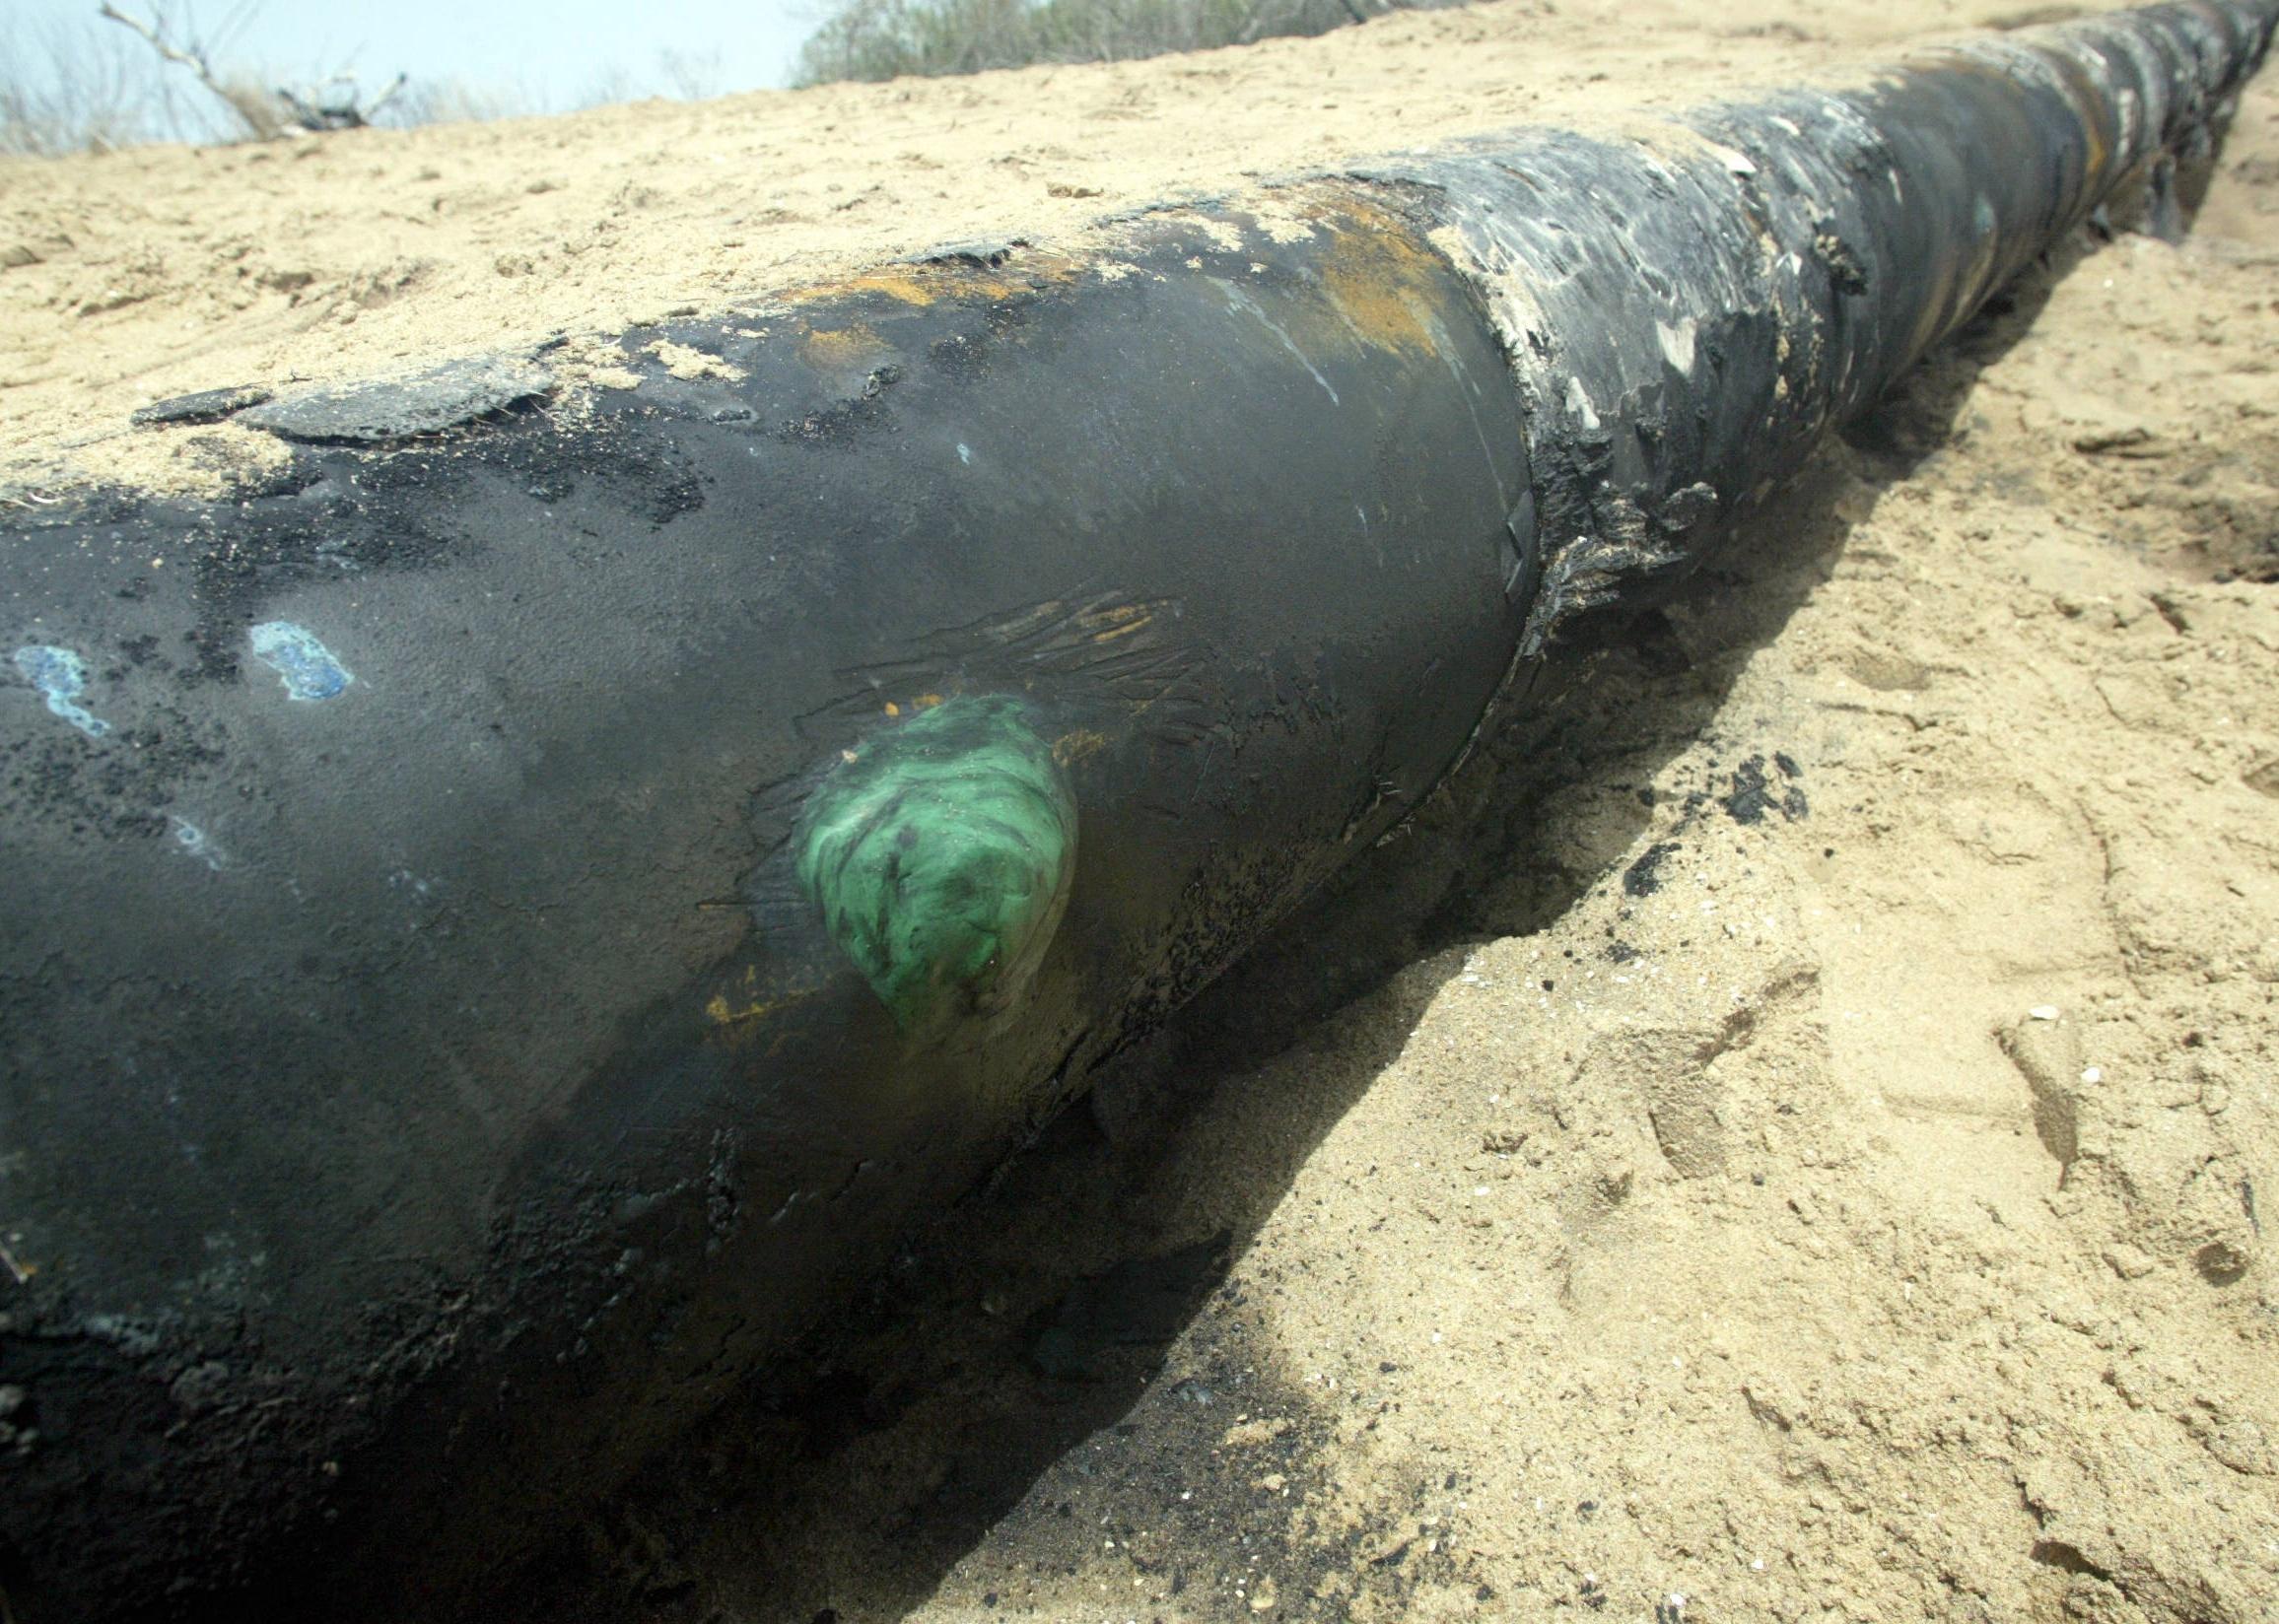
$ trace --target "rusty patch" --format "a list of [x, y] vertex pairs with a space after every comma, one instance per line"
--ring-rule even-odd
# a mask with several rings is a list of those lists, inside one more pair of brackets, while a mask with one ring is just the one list
[[915, 308], [928, 308], [947, 299], [968, 303], [994, 303], [1032, 294], [1046, 287], [1070, 283], [1081, 275], [1086, 266], [1062, 254], [1024, 251], [1017, 266], [983, 267], [946, 261], [888, 265], [847, 279], [811, 285], [788, 292], [783, 298], [792, 304], [800, 305], [869, 294]]
[[1360, 198], [1346, 197], [1325, 203], [1310, 216], [1330, 231], [1331, 248], [1322, 269], [1323, 287], [1344, 322], [1364, 345], [1386, 351], [1432, 351], [1432, 312], [1438, 304], [1446, 268], [1412, 226], [1388, 210]]
[[893, 348], [868, 325], [858, 323], [847, 327], [810, 330], [801, 340], [802, 359], [820, 372], [866, 367], [893, 354]]

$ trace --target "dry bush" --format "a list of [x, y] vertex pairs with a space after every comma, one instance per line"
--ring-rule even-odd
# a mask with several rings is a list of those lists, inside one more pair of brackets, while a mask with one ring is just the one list
[[[237, 54], [236, 42], [252, 19], [259, 0], [238, 0], [214, 27], [204, 27], [190, 0], [95, 1], [86, 18], [34, 30], [8, 14], [0, 0], [0, 154], [41, 157], [104, 151], [154, 141], [208, 143], [271, 139], [294, 131], [350, 128], [374, 122], [402, 128], [434, 122], [494, 119], [534, 110], [526, 97], [488, 90], [451, 78], [410, 82], [403, 74], [372, 95], [344, 72], [299, 88], [281, 85]], [[675, 88], [704, 71], [703, 59], [675, 57], [662, 65]]]
[[1316, 35], [1388, 10], [1462, 0], [841, 0], [801, 47], [794, 66], [794, 84], [959, 74], [1037, 63], [1118, 60], [1254, 41], [1270, 35]]
[[0, 14], [0, 154], [45, 157], [80, 151], [104, 151], [166, 136], [176, 118], [187, 112], [170, 93], [159, 68], [142, 47], [88, 21], [35, 29]]
[[389, 128], [414, 128], [437, 124], [494, 121], [526, 115], [538, 110], [520, 92], [477, 85], [455, 78], [414, 79], [373, 121]]

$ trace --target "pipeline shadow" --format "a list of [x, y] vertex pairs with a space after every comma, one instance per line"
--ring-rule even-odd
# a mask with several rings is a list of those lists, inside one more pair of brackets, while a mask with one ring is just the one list
[[[1430, 1581], [1430, 1560], [1364, 1563], [1386, 1530], [1359, 1528], [1293, 1550], [1285, 1517], [1199, 1469], [1239, 1413], [1293, 1417], [1270, 1454], [1293, 1482], [1331, 1422], [1322, 1395], [1248, 1330], [1250, 1306], [1226, 1273], [1371, 1075], [1396, 1060], [1424, 1010], [1479, 940], [1541, 930], [1620, 863], [1649, 820], [1641, 790], [1662, 764], [1712, 730], [1736, 677], [1832, 570], [1857, 510], [1969, 432], [1968, 394], [1978, 372], [2013, 345], [2086, 244], [2073, 242], [1946, 343], [1740, 534], [1726, 554], [1662, 608], [1587, 623], [1538, 690], [1410, 824], [1295, 915], [1141, 1049], [1123, 1057], [988, 1185], [910, 1243], [850, 1310], [834, 1318], [483, 1602], [480, 1616], [525, 1622], [894, 1619], [925, 1599], [990, 1528], [1016, 1519], [1024, 1550], [1101, 1537], [1033, 1494], [1055, 1464], [1090, 1451], [1097, 1470], [1147, 1480], [1153, 1501], [1178, 1508], [1151, 1558], [1178, 1587], [1225, 1582], [1247, 1541], [1275, 1542], [1285, 1586], [1341, 1564], [1393, 1590]], [[1748, 761], [1735, 759], [1736, 795], [1705, 798], [1690, 827], [1708, 839], [1747, 810]], [[1290, 1048], [1340, 1063], [1265, 1068]], [[1256, 1135], [1224, 1131], [1229, 1095], [1237, 1118], [1277, 1129]], [[1183, 1337], [1182, 1375], [1167, 1380], [1166, 1351]], [[1655, 851], [1631, 875], [1652, 884]]]

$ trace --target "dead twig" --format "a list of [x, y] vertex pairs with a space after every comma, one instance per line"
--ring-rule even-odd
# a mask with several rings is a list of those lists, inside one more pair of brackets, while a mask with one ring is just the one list
[[408, 82], [408, 74], [399, 72], [392, 83], [375, 101], [361, 108], [361, 115], [368, 124], [403, 91]]
[[345, 101], [316, 100], [283, 87], [277, 88], [275, 94], [291, 112], [296, 123], [304, 129], [317, 131], [367, 127], [385, 106], [402, 92], [409, 76], [400, 72], [382, 93], [369, 104], [362, 103], [353, 81], [344, 75], [329, 82], [333, 85], [345, 85], [350, 93]]
[[143, 38], [163, 59], [190, 70], [204, 87], [230, 107], [252, 137], [266, 141], [286, 132], [286, 127], [258, 92], [223, 81], [215, 72], [203, 48], [194, 40], [179, 45], [167, 36], [163, 11], [155, 23], [120, 10], [107, 0], [99, 7], [100, 16], [129, 29]]

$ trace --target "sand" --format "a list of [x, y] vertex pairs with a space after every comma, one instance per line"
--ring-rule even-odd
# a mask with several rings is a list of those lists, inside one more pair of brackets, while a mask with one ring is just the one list
[[[2279, 1617], [2279, 1107], [2271, 1015], [2279, 941], [2279, 75], [2250, 91], [2191, 238], [2084, 238], [1928, 364], [1673, 608], [1639, 623], [1555, 733], [1507, 737], [1401, 844], [910, 1253], [790, 1377], [760, 1383], [521, 1583], [513, 1615], [552, 1620], [1202, 1619], [2009, 1620], [2244, 1624]], [[1094, 70], [1043, 71], [204, 154], [161, 152], [0, 171], [0, 240], [72, 241], [0, 277], [0, 443], [43, 459], [152, 395], [405, 362], [470, 337], [586, 328], [798, 283], [959, 236], [1078, 240], [1116, 208], [1519, 118], [1587, 116], [1812, 73], [1996, 11], [1913, 0], [1720, 9], [1575, 2], [1396, 17], [1319, 40]]]
[[1419, 144], [1530, 122], [1585, 126], [1810, 76], [1825, 83], [1933, 32], [2039, 13], [1981, 0], [1742, 2], [1707, 9], [1677, 0], [1504, 1], [1469, 10], [1393, 15], [1362, 31], [1145, 62], [608, 107], [569, 116], [409, 131], [368, 130], [222, 149], [155, 148], [57, 162], [0, 159], [0, 489], [104, 479], [217, 495], [237, 459], [275, 460], [275, 445], [243, 430], [136, 435], [125, 420], [137, 406], [195, 390], [381, 374], [449, 355], [605, 335], [675, 313], [764, 307], [769, 297], [957, 241], [1022, 239], [1070, 254], [1099, 249], [1131, 211], [1230, 194]]

